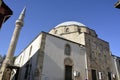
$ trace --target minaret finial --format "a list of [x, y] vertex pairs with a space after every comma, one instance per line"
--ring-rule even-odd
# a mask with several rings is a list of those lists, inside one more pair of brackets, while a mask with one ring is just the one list
[[18, 19], [23, 21], [25, 16], [26, 8], [26, 6], [25, 6], [22, 11]]

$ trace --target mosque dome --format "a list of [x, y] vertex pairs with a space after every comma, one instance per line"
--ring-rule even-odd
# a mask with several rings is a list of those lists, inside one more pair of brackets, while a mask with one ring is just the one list
[[75, 21], [67, 21], [59, 24], [49, 31], [50, 34], [56, 35], [61, 37], [65, 36], [63, 37], [70, 37], [71, 36], [72, 37], [78, 35], [82, 33], [86, 33], [95, 37], [97, 37], [97, 35], [95, 31], [87, 27], [83, 24], [79, 22]]
[[81, 26], [85, 26], [85, 25], [79, 22], [75, 21], [68, 21], [61, 23], [56, 26], [55, 28], [62, 26], [66, 26], [73, 25]]

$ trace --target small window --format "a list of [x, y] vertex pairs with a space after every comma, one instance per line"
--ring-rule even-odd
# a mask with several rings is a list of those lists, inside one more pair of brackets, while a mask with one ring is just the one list
[[33, 46], [30, 47], [29, 56], [31, 55], [32, 47]]
[[66, 44], [65, 47], [65, 53], [66, 55], [70, 55], [71, 51], [71, 48], [69, 44]]
[[67, 29], [64, 31], [69, 32], [69, 28], [65, 28]]
[[102, 72], [98, 72], [98, 74], [99, 80], [103, 79], [102, 78]]
[[55, 30], [55, 34], [57, 34], [57, 32], [59, 31]]
[[20, 56], [19, 64], [20, 63], [21, 63], [22, 56]]
[[78, 31], [79, 35], [81, 33], [81, 29], [79, 27]]
[[119, 62], [119, 67], [120, 65], [120, 60], [118, 60]]

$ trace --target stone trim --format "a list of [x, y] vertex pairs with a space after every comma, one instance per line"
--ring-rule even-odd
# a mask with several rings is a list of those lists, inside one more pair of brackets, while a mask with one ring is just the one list
[[37, 56], [38, 54], [36, 62], [37, 67], [36, 65], [36, 68], [34, 78], [34, 80], [41, 80], [41, 76], [43, 67], [44, 53], [45, 55], [44, 51], [45, 49], [46, 35], [45, 33], [42, 33], [41, 43]]
[[64, 60], [64, 65], [66, 65], [73, 66], [74, 64], [73, 60], [69, 57], [66, 57]]

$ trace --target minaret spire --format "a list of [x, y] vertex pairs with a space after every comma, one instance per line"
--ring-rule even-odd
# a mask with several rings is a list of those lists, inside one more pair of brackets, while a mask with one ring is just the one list
[[25, 16], [26, 8], [27, 7], [24, 7], [18, 19], [23, 21]]
[[[0, 73], [1, 71], [0, 76], [0, 80], [11, 80], [7, 77], [4, 76], [6, 76], [8, 72], [7, 73], [8, 69], [9, 69], [10, 72], [12, 70], [8, 68], [10, 67], [8, 66], [13, 66], [13, 60], [14, 54], [16, 47], [19, 35], [22, 27], [24, 23], [24, 19], [26, 10], [26, 7], [24, 7], [24, 8], [19, 16], [19, 17], [16, 21], [15, 29], [14, 30], [11, 40], [8, 50], [7, 55], [6, 53], [6, 57], [2, 64], [1, 70]], [[11, 76], [10, 74], [9, 77]]]

